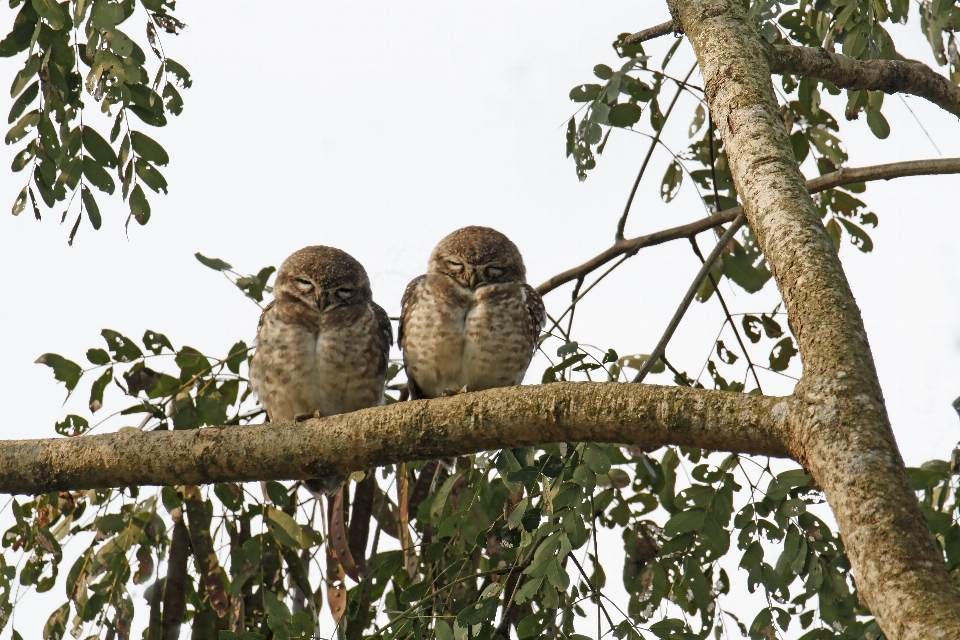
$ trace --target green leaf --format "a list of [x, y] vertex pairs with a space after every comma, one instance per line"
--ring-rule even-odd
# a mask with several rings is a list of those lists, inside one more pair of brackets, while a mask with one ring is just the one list
[[155, 192], [160, 192], [167, 193], [168, 189], [167, 183], [163, 175], [153, 166], [146, 162], [136, 162], [136, 172], [143, 182]]
[[606, 474], [610, 469], [611, 464], [609, 456], [606, 453], [599, 445], [588, 443], [585, 447], [583, 454], [583, 461], [595, 474]]
[[239, 374], [241, 364], [244, 362], [247, 357], [249, 349], [246, 343], [242, 340], [234, 344], [231, 348], [226, 362], [229, 370], [235, 374]]
[[614, 73], [612, 69], [608, 66], [604, 64], [598, 64], [593, 68], [594, 75], [600, 79], [605, 80], [610, 80]]
[[68, 601], [51, 614], [43, 628], [43, 636], [44, 640], [61, 639], [65, 633], [67, 620], [68, 620], [70, 603]]
[[8, 118], [8, 125], [17, 120], [29, 105], [37, 98], [39, 91], [39, 81], [34, 81], [16, 100], [11, 108]]
[[183, 112], [183, 100], [179, 93], [173, 84], [167, 83], [164, 88], [163, 92], [163, 96], [166, 100], [165, 107], [173, 115], [178, 116]]
[[12, 208], [12, 214], [17, 217], [25, 208], [28, 196], [27, 195], [27, 188], [25, 185], [22, 189], [16, 199]]
[[83, 174], [91, 183], [102, 191], [112, 195], [115, 190], [115, 184], [112, 178], [98, 162], [93, 158], [87, 155], [83, 155], [82, 164], [83, 162]]
[[851, 236], [851, 243], [861, 251], [865, 253], [872, 251], [874, 246], [872, 240], [863, 228], [843, 218], [837, 218]]
[[642, 113], [641, 107], [632, 103], [619, 103], [612, 107], [607, 117], [610, 125], [625, 128], [633, 126], [640, 120]]
[[573, 88], [569, 93], [569, 97], [572, 101], [580, 103], [594, 101], [598, 96], [602, 86], [598, 84], [584, 84]]
[[663, 178], [660, 191], [661, 197], [664, 202], [670, 202], [677, 194], [682, 183], [683, 177], [683, 169], [675, 159], [668, 167]]
[[695, 113], [694, 118], [688, 130], [688, 137], [693, 138], [696, 134], [703, 126], [706, 121], [706, 112], [702, 104], [698, 104]]
[[85, 418], [76, 415], [70, 414], [62, 421], [55, 424], [55, 431], [59, 434], [68, 437], [72, 437], [81, 435], [89, 429], [89, 423]]
[[28, 20], [15, 25], [11, 32], [0, 42], [0, 57], [11, 57], [25, 50], [29, 47], [33, 35], [35, 30], [35, 23]]
[[105, 350], [97, 348], [90, 348], [86, 354], [87, 358], [93, 365], [105, 365], [110, 363], [110, 356]]
[[139, 131], [132, 131], [132, 142], [134, 150], [143, 158], [157, 165], [163, 166], [169, 164], [169, 156], [162, 146], [151, 138]]
[[275, 540], [285, 546], [293, 548], [300, 548], [303, 534], [299, 524], [289, 515], [271, 506], [267, 508], [266, 515], [267, 524]]
[[173, 486], [164, 486], [161, 491], [161, 500], [164, 507], [169, 513], [177, 509], [182, 508], [183, 501], [180, 495]]
[[841, 229], [836, 218], [831, 217], [831, 218], [825, 227], [828, 235], [829, 236], [834, 247], [835, 251], [839, 251], [841, 242]]
[[788, 336], [779, 341], [774, 347], [770, 354], [769, 360], [771, 369], [775, 371], [782, 371], [786, 370], [792, 357], [798, 354], [793, 342], [792, 338]]
[[289, 621], [291, 617], [291, 613], [287, 605], [278, 598], [277, 595], [268, 589], [262, 589], [263, 597], [263, 601], [265, 612], [269, 615], [284, 621]]
[[151, 207], [142, 189], [138, 183], [131, 193], [129, 198], [130, 214], [141, 226], [146, 224], [149, 220], [151, 215]]
[[436, 636], [436, 640], [454, 640], [454, 636], [450, 626], [445, 620], [438, 619], [436, 622], [434, 631]]
[[113, 379], [113, 370], [111, 366], [93, 383], [89, 403], [89, 408], [93, 414], [102, 407], [104, 390]]
[[102, 220], [99, 208], [93, 195], [85, 185], [81, 185], [81, 200], [86, 210], [89, 219], [94, 229], [99, 230], [102, 224]]
[[105, 38], [109, 44], [111, 49], [119, 56], [123, 58], [130, 57], [134, 49], [134, 44], [128, 36], [120, 30], [114, 29], [109, 29], [104, 32]]
[[762, 313], [761, 320], [764, 331], [768, 338], [777, 338], [783, 335], [783, 330], [780, 324], [775, 321], [772, 317]]
[[163, 334], [150, 330], [146, 330], [143, 336], [142, 341], [146, 348], [156, 355], [160, 355], [160, 354], [165, 346], [170, 352], [175, 352], [175, 350], [167, 337]]
[[209, 258], [200, 253], [195, 253], [194, 256], [204, 266], [214, 270], [215, 271], [225, 271], [229, 269], [233, 269], [233, 266], [225, 262], [219, 258]]
[[75, 363], [57, 354], [51, 353], [47, 353], [38, 358], [35, 363], [43, 364], [52, 367], [56, 380], [64, 382], [68, 391], [72, 391], [76, 386], [83, 373], [82, 368]]
[[700, 529], [704, 522], [706, 515], [706, 511], [701, 508], [695, 508], [677, 513], [668, 520], [664, 527], [664, 534], [671, 537]]
[[879, 139], [886, 139], [890, 134], [890, 127], [886, 119], [880, 111], [867, 111], [867, 122], [874, 135]]
[[183, 88], [190, 88], [192, 85], [192, 80], [188, 71], [181, 65], [172, 59], [168, 57], [165, 62], [165, 67], [168, 73], [173, 74], [180, 82], [180, 86]]
[[499, 598], [495, 597], [488, 597], [473, 605], [469, 605], [462, 610], [458, 615], [456, 619], [458, 624], [464, 628], [484, 622], [488, 620], [492, 620], [495, 615], [499, 602]]
[[98, 163], [112, 168], [117, 166], [118, 160], [117, 156], [111, 146], [96, 130], [86, 124], [82, 129], [82, 140], [83, 146]]
[[682, 637], [679, 635], [685, 628], [685, 624], [682, 620], [670, 618], [667, 618], [650, 625], [650, 629], [658, 638], [669, 638], [673, 636]]
[[104, 338], [115, 362], [131, 362], [142, 357], [143, 353], [135, 342], [115, 331], [108, 329], [103, 329], [101, 333], [102, 337]]
[[22, 116], [18, 122], [12, 127], [8, 131], [5, 137], [5, 144], [9, 145], [18, 142], [26, 136], [28, 127], [35, 126], [39, 124], [42, 118], [40, 111], [35, 109]]
[[185, 382], [192, 378], [203, 374], [211, 370], [211, 365], [208, 359], [200, 352], [193, 348], [185, 345], [177, 354], [175, 360], [177, 364], [181, 369], [181, 380]]
[[747, 314], [742, 318], [742, 326], [745, 333], [752, 343], [758, 343], [762, 337], [761, 333], [753, 327], [756, 325], [762, 325], [761, 320], [755, 316]]
[[538, 636], [546, 625], [546, 612], [541, 611], [527, 616], [521, 620], [517, 627], [518, 638], [522, 638]]
[[768, 486], [766, 493], [767, 497], [775, 501], [784, 498], [791, 489], [797, 487], [810, 486], [814, 483], [811, 477], [804, 469], [792, 469], [781, 473], [771, 480]]
[[56, 0], [32, 0], [32, 4], [38, 15], [48, 21], [53, 29], [58, 31], [64, 28], [70, 22], [68, 16], [65, 15], [63, 10]]

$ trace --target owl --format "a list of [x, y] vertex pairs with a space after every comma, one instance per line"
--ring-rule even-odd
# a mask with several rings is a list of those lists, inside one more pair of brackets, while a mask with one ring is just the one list
[[[281, 265], [274, 287], [274, 300], [263, 310], [258, 327], [256, 349], [250, 365], [250, 385], [272, 422], [288, 422], [312, 416], [325, 417], [383, 404], [389, 351], [393, 341], [391, 323], [385, 311], [373, 301], [368, 277], [361, 264], [342, 250], [324, 246], [310, 246], [293, 253]], [[327, 493], [335, 492], [343, 484], [344, 478], [336, 477], [306, 483], [312, 490]]]
[[474, 391], [520, 384], [537, 348], [539, 334], [545, 322], [545, 309], [540, 295], [525, 282], [525, 268], [519, 249], [505, 236], [492, 228], [472, 226], [457, 230], [441, 240], [430, 256], [427, 273], [413, 280], [403, 293], [399, 335], [411, 398], [433, 398], [465, 390]]

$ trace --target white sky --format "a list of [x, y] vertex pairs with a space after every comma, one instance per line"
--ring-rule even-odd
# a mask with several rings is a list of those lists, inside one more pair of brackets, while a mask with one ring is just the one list
[[[250, 2], [180, 2], [178, 16], [190, 26], [181, 37], [163, 36], [163, 47], [194, 74], [194, 88], [183, 92], [186, 111], [164, 129], [149, 131], [170, 152], [169, 197], [152, 196], [153, 221], [124, 235], [125, 206], [97, 193], [105, 225], [97, 234], [84, 220], [73, 249], [65, 243], [78, 203], [62, 227], [59, 208], [37, 223], [28, 209], [18, 218], [0, 213], [0, 439], [48, 437], [65, 413], [62, 388], [35, 358], [52, 351], [84, 364], [86, 348], [103, 345], [98, 332], [107, 326], [138, 340], [146, 328], [164, 332], [177, 347], [187, 343], [211, 354], [224, 354], [237, 339], [253, 340], [259, 309], [192, 256], [197, 251], [226, 260], [243, 273], [255, 272], [307, 244], [337, 245], [361, 260], [370, 275], [376, 300], [395, 316], [405, 283], [424, 271], [429, 250], [447, 232], [470, 223], [497, 227], [519, 244], [533, 285], [607, 248], [648, 140], [616, 130], [586, 183], [578, 183], [572, 161], [564, 157], [564, 124], [577, 107], [566, 98], [571, 87], [591, 80], [595, 63], [618, 63], [610, 43], [618, 33], [651, 26], [669, 17], [663, 2], [360, 2]], [[949, 404], [960, 392], [960, 272], [956, 247], [960, 238], [958, 177], [946, 176], [871, 183], [863, 197], [881, 222], [871, 234], [877, 248], [867, 256], [845, 243], [840, 255], [864, 317], [898, 442], [908, 465], [949, 456], [960, 435], [960, 422]], [[599, 285], [576, 313], [575, 338], [622, 354], [650, 352], [699, 265], [685, 241], [645, 250]], [[883, 107], [893, 134], [878, 142], [862, 121], [842, 121], [844, 100], [824, 95], [825, 107], [838, 117], [852, 166], [939, 156], [901, 98], [888, 95]], [[666, 207], [657, 194], [667, 155], [659, 150], [636, 199], [626, 235], [632, 236], [702, 218], [703, 210], [688, 178], [675, 202]], [[673, 364], [693, 374], [701, 369], [722, 321], [718, 303], [694, 304], [667, 352]], [[905, 99], [946, 158], [960, 156], [960, 122], [917, 97]], [[7, 212], [27, 177], [7, 169], [20, 144], [1, 150], [0, 207]], [[772, 286], [752, 297], [725, 284], [724, 293], [734, 312], [770, 311], [776, 300]], [[685, 149], [694, 100], [684, 96], [664, 140], [675, 152]], [[903, 55], [933, 62], [913, 16], [909, 26], [892, 30]], [[548, 311], [561, 312], [569, 300], [569, 286], [547, 296]], [[685, 43], [670, 68], [682, 76], [693, 60]], [[89, 386], [81, 385], [68, 410], [83, 414]], [[21, 61], [0, 58], [0, 78], [12, 79]], [[667, 37], [647, 47], [657, 61], [673, 41]], [[1, 10], [0, 29], [8, 32], [14, 13]], [[0, 98], [0, 114], [8, 113], [11, 101], [6, 91]], [[769, 390], [787, 394], [789, 384], [770, 382]], [[137, 16], [127, 31], [143, 41]], [[532, 365], [529, 381], [539, 381], [543, 365]], [[43, 604], [37, 610], [40, 625], [53, 608]], [[699, 239], [706, 253], [710, 234]]]

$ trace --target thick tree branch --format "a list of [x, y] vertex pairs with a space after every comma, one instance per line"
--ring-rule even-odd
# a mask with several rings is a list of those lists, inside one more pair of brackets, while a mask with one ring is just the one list
[[565, 441], [591, 441], [654, 446], [674, 444], [717, 450], [784, 457], [788, 454], [779, 437], [787, 412], [787, 399], [696, 389], [622, 383], [556, 383], [540, 386], [521, 386], [460, 395], [450, 398], [405, 402], [302, 423], [219, 427], [190, 430], [142, 432], [129, 429], [110, 434], [61, 439], [0, 441], [0, 493], [33, 494], [104, 487], [199, 484], [230, 481], [301, 479], [347, 473], [402, 461], [459, 456], [480, 451]]
[[811, 194], [824, 191], [831, 188], [856, 183], [923, 175], [936, 175], [960, 173], [960, 158], [943, 158], [928, 160], [909, 161], [856, 168], [842, 168], [838, 170], [807, 181], [807, 188]]
[[[634, 254], [644, 247], [652, 246], [679, 239], [692, 237], [707, 230], [732, 222], [742, 211], [742, 206], [723, 211], [720, 215], [711, 216], [680, 226], [629, 239], [617, 241], [610, 247], [582, 264], [554, 276], [537, 287], [538, 294], [544, 295], [566, 283], [583, 277], [612, 260], [624, 254]], [[846, 168], [806, 181], [807, 190], [812, 194], [836, 187], [854, 183], [921, 175], [948, 174], [960, 173], [960, 158], [948, 158], [894, 163], [857, 168]]]
[[873, 60], [863, 61], [823, 49], [790, 45], [766, 45], [764, 49], [768, 59], [771, 73], [795, 75], [826, 80], [841, 88], [857, 90], [881, 91], [887, 93], [906, 93], [925, 98], [952, 114], [960, 116], [960, 87], [922, 63], [896, 60]]
[[960, 637], [960, 591], [945, 569], [943, 557], [921, 512], [893, 436], [862, 319], [838, 258], [798, 168], [771, 83], [767, 50], [739, 0], [684, 0], [677, 3], [683, 27], [694, 48], [703, 73], [710, 110], [719, 123], [735, 185], [744, 203], [745, 213], [778, 283], [803, 360], [804, 375], [791, 400], [788, 445], [823, 489], [837, 519], [860, 595], [890, 640]]

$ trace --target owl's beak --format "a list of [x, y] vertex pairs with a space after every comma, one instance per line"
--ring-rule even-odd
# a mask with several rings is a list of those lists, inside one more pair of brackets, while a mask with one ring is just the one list
[[328, 305], [328, 292], [320, 290], [317, 300], [318, 309], [322, 313]]
[[469, 275], [469, 283], [470, 289], [475, 289], [477, 282], [477, 273], [475, 269], [471, 269]]

